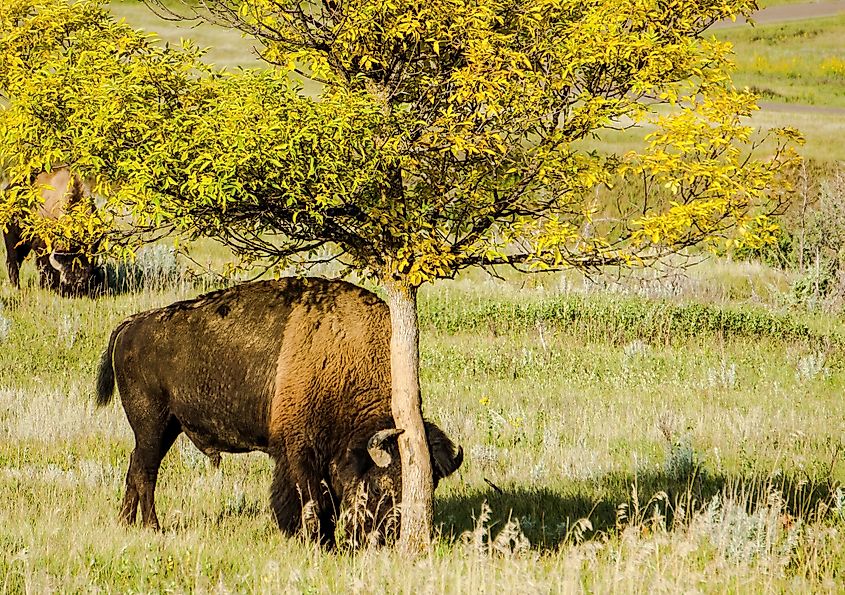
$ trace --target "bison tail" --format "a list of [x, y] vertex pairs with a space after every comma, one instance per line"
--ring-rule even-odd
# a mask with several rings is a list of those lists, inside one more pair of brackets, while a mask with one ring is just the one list
[[98, 372], [96, 388], [96, 402], [97, 406], [102, 407], [108, 405], [111, 401], [113, 396], [115, 381], [113, 362], [113, 353], [116, 340], [123, 329], [131, 320], [131, 318], [121, 323], [111, 334], [107, 347], [101, 357]]
[[112, 354], [113, 342], [111, 339], [107, 348], [102, 355], [99, 366], [96, 388], [96, 403], [99, 408], [108, 405], [112, 400], [114, 389], [114, 375], [112, 359]]

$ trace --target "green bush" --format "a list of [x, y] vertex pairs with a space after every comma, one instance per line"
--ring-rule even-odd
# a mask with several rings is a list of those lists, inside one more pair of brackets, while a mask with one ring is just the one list
[[787, 269], [795, 266], [797, 249], [792, 231], [782, 227], [775, 232], [775, 243], [754, 247], [743, 246], [735, 250], [733, 256], [739, 261], [758, 261], [769, 266], [781, 269]]
[[529, 330], [541, 325], [583, 336], [589, 340], [608, 341], [619, 344], [636, 339], [665, 343], [708, 335], [724, 337], [767, 338], [775, 340], [802, 340], [827, 344], [840, 344], [839, 333], [815, 331], [795, 315], [775, 313], [759, 307], [743, 306], [724, 306], [696, 303], [679, 303], [630, 297], [566, 295], [540, 300], [519, 301], [490, 298], [472, 298], [442, 293], [421, 299], [420, 317], [422, 327], [451, 333], [487, 330], [497, 335]]

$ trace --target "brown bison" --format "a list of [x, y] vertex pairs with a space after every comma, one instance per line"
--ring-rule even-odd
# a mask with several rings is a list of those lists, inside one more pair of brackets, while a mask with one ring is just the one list
[[[395, 428], [390, 409], [391, 387], [389, 356], [390, 320], [387, 305], [373, 293], [346, 282], [293, 278], [248, 283], [132, 316], [115, 327], [101, 361], [97, 385], [97, 404], [110, 403], [115, 381], [137, 444], [131, 455], [121, 515], [124, 522], [133, 523], [139, 502], [144, 525], [159, 527], [153, 499], [160, 462], [182, 431], [204, 453], [262, 451], [270, 455], [275, 462], [270, 504], [280, 529], [291, 535], [299, 530], [304, 519], [309, 532], [317, 530], [322, 543], [333, 546], [337, 511], [353, 509], [368, 525], [366, 531], [380, 526], [394, 496], [401, 500], [401, 477]], [[453, 473], [462, 464], [463, 452], [435, 424], [426, 422], [435, 482]]]
[[[102, 269], [91, 263], [84, 251], [72, 246], [64, 246], [65, 250], [47, 251], [47, 244], [39, 237], [24, 239], [22, 229], [16, 221], [11, 221], [3, 234], [7, 253], [7, 265], [10, 281], [16, 287], [20, 286], [19, 276], [20, 266], [30, 252], [35, 252], [40, 285], [67, 296], [94, 295], [102, 288], [104, 277]], [[50, 172], [41, 173], [34, 179], [34, 184], [41, 189], [40, 194], [44, 201], [37, 211], [40, 216], [56, 220], [70, 207], [88, 198], [91, 192], [78, 176], [73, 176], [67, 167], [60, 167]]]

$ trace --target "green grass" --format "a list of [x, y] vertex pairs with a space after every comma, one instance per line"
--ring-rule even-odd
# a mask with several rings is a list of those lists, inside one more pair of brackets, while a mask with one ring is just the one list
[[684, 303], [673, 300], [644, 300], [638, 297], [601, 294], [532, 295], [504, 300], [494, 294], [470, 296], [440, 291], [430, 293], [420, 306], [421, 327], [449, 333], [489, 331], [497, 335], [505, 335], [545, 326], [554, 330], [565, 329], [589, 340], [606, 341], [618, 344], [635, 340], [666, 344], [696, 338], [735, 338], [804, 341], [810, 344], [840, 347], [845, 339], [842, 326], [826, 321], [825, 329], [816, 329], [817, 321], [811, 318], [755, 306], [722, 305], [692, 302]]
[[[187, 284], [96, 300], [65, 300], [29, 286], [17, 294], [4, 282], [0, 290], [7, 327], [0, 356], [0, 575], [1, 591], [104, 591], [419, 592], [474, 592], [813, 591], [834, 589], [845, 568], [845, 501], [840, 485], [845, 478], [845, 423], [841, 410], [845, 360], [837, 346], [806, 339], [809, 333], [836, 333], [842, 324], [776, 308], [722, 303], [727, 293], [706, 304], [571, 292], [574, 277], [556, 275], [506, 281], [472, 275], [427, 289], [422, 298], [422, 377], [426, 413], [466, 448], [466, 463], [436, 493], [437, 538], [431, 552], [416, 561], [402, 560], [390, 549], [330, 554], [277, 533], [267, 506], [270, 464], [264, 455], [225, 456], [219, 475], [187, 441], [180, 439], [164, 462], [157, 497], [163, 533], [121, 526], [116, 519], [132, 438], [119, 403], [99, 411], [91, 405], [94, 368], [111, 328], [125, 315], [195, 293]], [[713, 275], [727, 285], [753, 270], [737, 264], [691, 271], [690, 277]]]
[[759, 93], [762, 99], [777, 102], [824, 106], [845, 107], [845, 45], [842, 41], [845, 30], [845, 16], [751, 27], [738, 27], [716, 32], [717, 37], [734, 43], [738, 68], [733, 80], [739, 86], [747, 86]]
[[[95, 368], [110, 331], [123, 316], [192, 295], [200, 289], [183, 279], [96, 301], [63, 299], [33, 287], [32, 264], [27, 265], [23, 292], [0, 285], [0, 592], [88, 591], [127, 592], [487, 592], [830, 592], [840, 590], [845, 572], [845, 446], [843, 321], [837, 316], [796, 312], [788, 306], [791, 275], [756, 264], [710, 261], [679, 274], [624, 276], [617, 283], [571, 273], [498, 279], [475, 273], [425, 290], [421, 299], [423, 389], [426, 413], [465, 447], [465, 465], [437, 489], [436, 506], [437, 535], [432, 550], [416, 561], [402, 560], [392, 549], [329, 553], [277, 533], [268, 508], [270, 463], [264, 455], [225, 456], [220, 474], [183, 438], [164, 461], [156, 500], [164, 532], [122, 527], [116, 520], [132, 437], [119, 403], [99, 411], [91, 404]], [[768, 126], [794, 124], [806, 131], [814, 158], [845, 159], [845, 116], [762, 112], [754, 121]], [[166, 34], [171, 41], [186, 33], [218, 48], [233, 33], [204, 27]], [[161, 28], [144, 6], [124, 3], [113, 10], [153, 30]], [[201, 242], [194, 257], [200, 265], [218, 269], [227, 256], [220, 248]], [[234, 41], [212, 56], [220, 64], [247, 64], [248, 49]]]
[[[260, 61], [255, 51], [256, 45], [252, 40], [246, 38], [237, 31], [204, 23], [169, 21], [161, 19], [142, 2], [136, 1], [113, 2], [110, 7], [113, 14], [119, 18], [125, 19], [132, 26], [157, 35], [163, 42], [177, 45], [184, 39], [190, 39], [201, 48], [207, 48], [206, 60], [219, 66], [228, 68], [245, 67], [263, 67], [265, 63]], [[178, 2], [173, 4], [174, 10], [186, 11]]]

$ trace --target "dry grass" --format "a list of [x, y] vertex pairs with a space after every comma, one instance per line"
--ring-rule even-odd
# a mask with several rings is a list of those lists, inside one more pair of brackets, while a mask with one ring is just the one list
[[[840, 348], [768, 334], [727, 336], [711, 333], [668, 342], [620, 338], [594, 320], [589, 335], [563, 325], [541, 323], [503, 334], [498, 320], [451, 332], [429, 324], [421, 340], [426, 414], [462, 443], [467, 454], [464, 466], [437, 491], [437, 537], [430, 552], [416, 560], [402, 560], [391, 548], [327, 553], [301, 541], [282, 537], [273, 525], [267, 502], [271, 466], [264, 455], [226, 456], [218, 473], [182, 438], [165, 459], [157, 498], [163, 533], [121, 526], [116, 519], [132, 437], [119, 403], [98, 411], [91, 404], [95, 367], [110, 330], [123, 316], [199, 292], [164, 251], [151, 255], [154, 280], [136, 277], [135, 291], [99, 300], [66, 300], [34, 288], [31, 264], [21, 293], [0, 284], [0, 592], [225, 592], [402, 593], [517, 592], [521, 593], [630, 592], [833, 592], [841, 590], [845, 563], [845, 417], [842, 412], [845, 365]], [[792, 276], [760, 265], [717, 260], [674, 275], [589, 279], [576, 274], [497, 279], [475, 274], [426, 290], [422, 308], [445, 303], [446, 316], [470, 300], [497, 300], [507, 307], [576, 293], [611, 301], [620, 292], [635, 305], [654, 298], [777, 309], [781, 315]], [[838, 133], [842, 118], [762, 112], [762, 124], [794, 123], [809, 131], [810, 151], [824, 159], [845, 159]], [[202, 243], [195, 260], [216, 270], [227, 257], [224, 250]], [[126, 3], [115, 8], [136, 24], [156, 28], [143, 7]], [[244, 46], [234, 43], [213, 59], [233, 65], [245, 60]], [[221, 46], [220, 31], [190, 30], [204, 44]], [[822, 314], [810, 320], [816, 328], [842, 327], [838, 318]]]
[[[5, 592], [83, 591], [314, 592], [627, 592], [834, 591], [845, 566], [843, 490], [845, 421], [841, 413], [842, 354], [776, 338], [744, 339], [694, 338], [667, 345], [635, 340], [624, 343], [551, 325], [501, 335], [495, 327], [451, 333], [427, 327], [423, 335], [423, 381], [427, 414], [461, 442], [467, 453], [465, 465], [438, 490], [436, 512], [439, 535], [430, 553], [415, 561], [400, 560], [390, 548], [328, 554], [295, 539], [284, 539], [273, 526], [267, 503], [271, 465], [264, 455], [226, 456], [218, 474], [190, 444], [182, 439], [164, 461], [157, 501], [165, 532], [122, 527], [116, 519], [132, 439], [119, 404], [97, 411], [91, 404], [94, 366], [111, 327], [126, 313], [174, 300], [194, 291], [183, 285], [91, 301], [61, 299], [30, 287], [18, 295], [5, 284], [0, 290], [8, 327], [0, 357], [0, 523], [0, 589]], [[432, 288], [424, 300], [498, 299], [508, 303], [552, 297], [566, 287], [560, 277], [523, 283], [470, 278]], [[773, 274], [764, 270], [722, 263], [710, 270], [723, 278]]]

